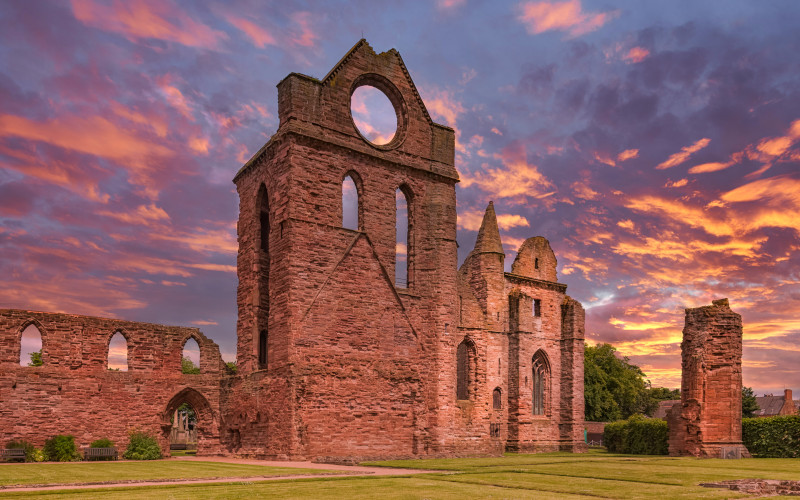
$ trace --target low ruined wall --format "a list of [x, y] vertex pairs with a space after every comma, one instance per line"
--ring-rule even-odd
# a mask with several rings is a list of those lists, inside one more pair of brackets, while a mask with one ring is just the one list
[[[73, 315], [2, 309], [0, 313], [0, 446], [13, 439], [24, 439], [40, 447], [45, 440], [57, 434], [72, 434], [79, 447], [88, 446], [91, 441], [107, 437], [123, 450], [127, 443], [129, 430], [143, 430], [158, 437], [164, 449], [168, 449], [169, 418], [180, 403], [187, 402], [193, 406], [198, 416], [200, 454], [220, 452], [219, 432], [220, 380], [224, 372], [218, 346], [196, 329]], [[41, 333], [43, 366], [20, 366], [20, 344], [22, 331], [33, 323]], [[108, 343], [117, 331], [127, 339], [128, 355], [128, 371], [112, 371], [107, 368]], [[190, 375], [181, 373], [181, 359], [184, 343], [193, 337], [200, 347], [200, 374]]]

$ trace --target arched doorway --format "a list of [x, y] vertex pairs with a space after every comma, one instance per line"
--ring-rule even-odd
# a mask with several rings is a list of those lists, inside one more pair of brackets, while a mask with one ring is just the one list
[[190, 388], [185, 388], [173, 396], [167, 405], [162, 416], [162, 429], [169, 449], [196, 449], [199, 455], [216, 439], [218, 442], [218, 425], [217, 418], [207, 399], [197, 390]]

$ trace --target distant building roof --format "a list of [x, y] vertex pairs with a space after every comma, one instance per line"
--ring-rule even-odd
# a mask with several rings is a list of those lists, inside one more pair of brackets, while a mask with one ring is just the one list
[[[756, 417], [765, 417], [790, 414], [796, 412], [800, 406], [797, 401], [791, 399], [791, 390], [786, 389], [784, 395], [777, 396], [770, 394], [755, 398], [760, 409], [754, 413]], [[786, 404], [788, 399], [792, 404]]]
[[657, 409], [654, 413], [652, 418], [661, 419], [666, 419], [667, 411], [674, 405], [681, 402], [681, 400], [666, 400], [664, 401], [660, 401]]

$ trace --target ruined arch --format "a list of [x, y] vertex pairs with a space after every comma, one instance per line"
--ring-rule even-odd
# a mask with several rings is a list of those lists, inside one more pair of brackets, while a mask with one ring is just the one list
[[21, 366], [28, 366], [28, 361], [22, 359], [22, 350], [23, 334], [28, 328], [32, 326], [38, 331], [39, 337], [39, 342], [42, 364], [46, 364], [47, 360], [47, 356], [45, 346], [47, 336], [46, 331], [40, 322], [34, 318], [26, 319], [17, 330], [16, 335], [17, 340], [15, 357]]
[[204, 360], [202, 344], [200, 338], [194, 334], [189, 334], [182, 339], [181, 344], [181, 367], [183, 371], [183, 361], [187, 346], [188, 342], [189, 344], [192, 339], [197, 346], [198, 354], [198, 358], [196, 366], [202, 373], [203, 362]]
[[190, 387], [186, 387], [174, 395], [167, 404], [161, 416], [161, 425], [164, 438], [168, 449], [173, 425], [172, 418], [177, 410], [183, 403], [187, 403], [194, 410], [197, 421], [198, 454], [202, 450], [204, 443], [218, 439], [218, 418], [207, 398], [198, 391]]
[[[119, 336], [125, 341], [125, 356], [124, 368], [118, 368], [119, 371], [128, 371], [130, 368], [130, 355], [129, 349], [130, 341], [129, 334], [122, 329], [115, 329], [106, 339], [106, 368], [113, 371], [112, 364], [112, 360], [111, 343]], [[122, 358], [115, 360], [118, 361]]]

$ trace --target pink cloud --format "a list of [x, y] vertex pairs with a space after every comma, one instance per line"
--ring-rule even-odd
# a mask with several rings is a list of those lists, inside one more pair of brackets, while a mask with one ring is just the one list
[[85, 24], [105, 31], [116, 32], [133, 41], [141, 39], [157, 39], [199, 48], [215, 49], [227, 36], [224, 32], [220, 32], [190, 18], [183, 9], [177, 7], [167, 0], [131, 0], [123, 1], [117, 0], [110, 3], [87, 0], [72, 0], [72, 9], [76, 18]]
[[225, 16], [226, 20], [244, 33], [252, 42], [258, 48], [264, 48], [268, 45], [277, 45], [277, 41], [273, 35], [263, 27], [256, 23], [242, 17], [238, 17], [231, 14], [226, 14]]
[[636, 46], [630, 49], [623, 57], [624, 60], [630, 63], [637, 63], [641, 62], [645, 59], [650, 55], [650, 51], [645, 48]]
[[595, 30], [599, 28], [619, 14], [615, 11], [599, 13], [589, 12], [583, 12], [580, 0], [569, 0], [564, 2], [551, 2], [547, 1], [537, 2], [526, 2], [519, 5], [520, 12], [517, 19], [524, 24], [529, 34], [538, 34], [548, 31], [566, 31], [572, 37], [577, 37]]

